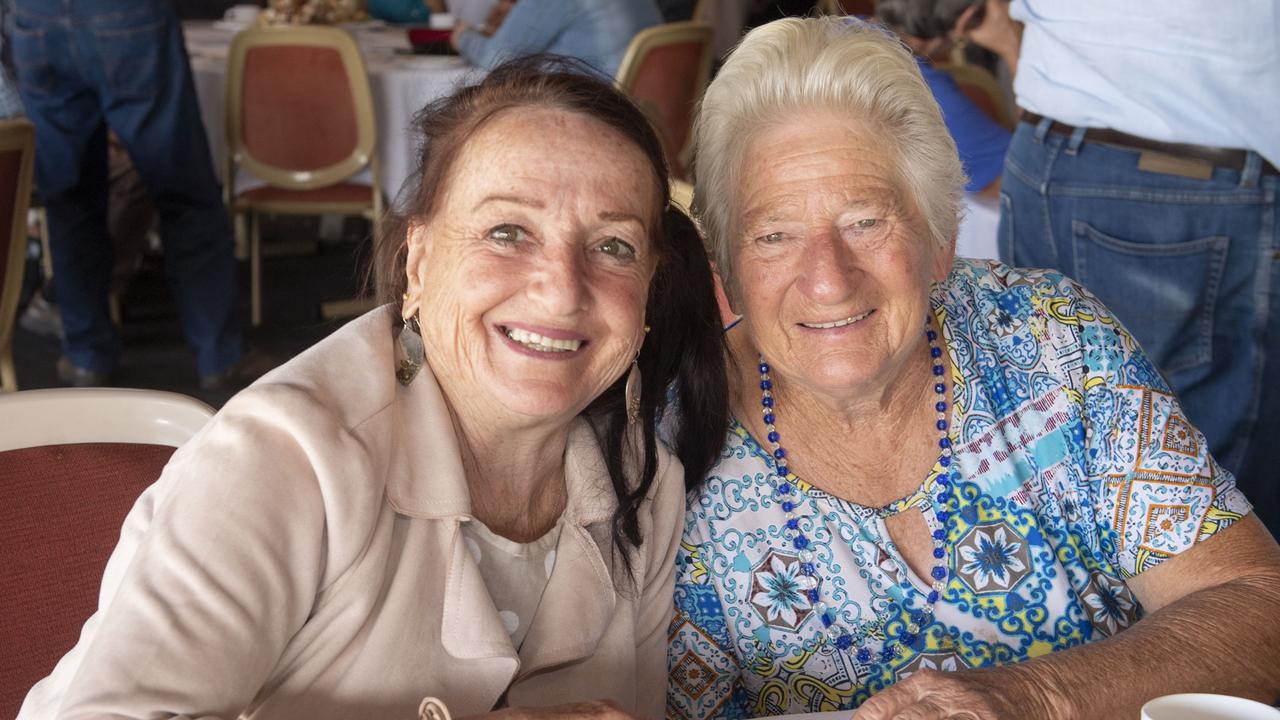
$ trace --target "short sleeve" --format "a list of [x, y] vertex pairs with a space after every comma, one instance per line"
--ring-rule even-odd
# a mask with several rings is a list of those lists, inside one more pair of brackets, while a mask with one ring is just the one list
[[675, 613], [668, 635], [669, 680], [666, 716], [672, 720], [697, 720], [719, 718], [730, 720], [747, 717], [741, 686], [741, 668], [730, 643], [722, 605], [715, 587], [710, 581], [702, 549], [706, 541], [701, 513], [691, 510], [687, 515], [685, 533], [676, 556], [677, 572], [675, 595]]
[[968, 98], [950, 75], [933, 67], [927, 61], [920, 61], [922, 74], [941, 110], [945, 124], [955, 143], [968, 179], [965, 190], [969, 192], [981, 191], [1001, 176], [1005, 156], [1011, 140], [1011, 133], [989, 117], [973, 101]]
[[1133, 576], [1187, 550], [1242, 518], [1252, 509], [1230, 473], [1218, 465], [1210, 453], [1205, 437], [1185, 414], [1173, 392], [1130, 333], [1092, 293], [1070, 281], [1064, 281], [1068, 302], [1059, 306], [1075, 326], [1081, 356], [1086, 458], [1091, 476], [1096, 479], [1093, 502], [1100, 547], [1109, 553], [1112, 564], [1126, 577]]

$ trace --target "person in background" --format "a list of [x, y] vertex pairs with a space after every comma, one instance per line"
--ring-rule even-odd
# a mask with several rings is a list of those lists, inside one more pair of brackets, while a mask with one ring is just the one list
[[1271, 531], [1280, 535], [1280, 445], [1272, 436], [1280, 424], [1280, 131], [1280, 6], [1269, 0], [1246, 2], [1135, 0], [1013, 0], [1009, 15], [1025, 25], [1014, 86], [1023, 114], [1012, 139], [1003, 174], [1000, 256], [1012, 265], [1054, 267], [1089, 287], [1130, 329], [1181, 399], [1191, 421], [1204, 432], [1214, 457], [1234, 475]]
[[[236, 395], [172, 460], [131, 511], [103, 579], [100, 610], [86, 624], [77, 646], [29, 694], [18, 718], [221, 718], [365, 720], [484, 716], [495, 720], [659, 718], [665, 698], [665, 653], [685, 485], [712, 465], [727, 423], [723, 341], [710, 266], [693, 222], [670, 205], [663, 147], [644, 115], [618, 90], [570, 65], [519, 60], [429, 106], [414, 123], [422, 148], [412, 192], [381, 233], [373, 264], [381, 305]], [[671, 430], [671, 450], [656, 437], [659, 423]]]
[[654, 0], [521, 0], [513, 4], [500, 1], [494, 11], [505, 15], [497, 25], [475, 26], [462, 22], [456, 24], [450, 42], [471, 64], [488, 69], [508, 59], [542, 53], [549, 53], [579, 59], [608, 78], [614, 76], [633, 37], [642, 30], [662, 23], [663, 19]]
[[108, 382], [119, 361], [120, 339], [109, 317], [108, 298], [114, 265], [108, 227], [107, 124], [116, 132], [155, 201], [164, 245], [166, 269], [187, 342], [194, 348], [201, 388], [214, 389], [237, 385], [264, 371], [269, 361], [262, 355], [246, 355], [238, 315], [232, 233], [213, 168], [191, 78], [181, 28], [171, 4], [154, 0], [88, 0], [51, 4], [42, 0], [16, 0], [10, 37], [21, 97], [37, 133], [36, 179], [48, 216], [56, 295], [64, 327], [63, 354], [57, 365], [59, 379], [71, 385], [99, 385]]
[[1220, 692], [1276, 702], [1280, 681], [1280, 551], [1126, 327], [1090, 291], [1057, 272], [952, 257], [964, 177], [956, 150], [912, 54], [881, 28], [839, 17], [779, 20], [748, 33], [705, 92], [695, 127], [697, 170], [693, 201], [732, 306], [743, 319], [728, 331], [731, 425], [714, 468], [688, 496], [687, 524], [678, 557], [677, 616], [671, 627], [669, 717], [705, 720], [857, 709], [855, 720], [1133, 719], [1149, 698], [1176, 692]]
[[918, 58], [922, 75], [938, 103], [948, 129], [956, 143], [967, 178], [965, 191], [991, 198], [998, 198], [1001, 172], [1011, 133], [966, 96], [951, 75], [935, 66], [935, 62], [948, 62], [957, 41], [966, 38], [969, 27], [983, 24], [987, 3], [1000, 0], [880, 0], [876, 5], [876, 18], [899, 36]]

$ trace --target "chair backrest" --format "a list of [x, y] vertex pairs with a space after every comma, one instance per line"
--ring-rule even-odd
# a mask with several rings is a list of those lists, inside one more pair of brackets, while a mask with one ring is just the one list
[[376, 124], [367, 74], [357, 45], [349, 33], [336, 28], [313, 26], [266, 26], [247, 29], [233, 37], [228, 56], [225, 106], [229, 185], [237, 166], [272, 185], [299, 190], [328, 186], [347, 178], [372, 163], [376, 142]]
[[17, 391], [16, 375], [11, 352], [17, 307], [24, 274], [27, 239], [27, 210], [31, 189], [35, 137], [33, 124], [24, 119], [0, 120], [0, 391]]
[[708, 83], [711, 68], [713, 31], [710, 26], [699, 22], [677, 22], [644, 29], [633, 38], [618, 70], [617, 85], [633, 99], [650, 117], [661, 135], [673, 177], [685, 178], [691, 156], [692, 126], [696, 107]]
[[815, 13], [819, 15], [850, 15], [868, 17], [874, 16], [876, 5], [875, 0], [819, 0], [815, 4]]
[[1005, 95], [994, 75], [984, 68], [976, 65], [961, 63], [945, 63], [936, 66], [951, 75], [963, 93], [990, 118], [1007, 129], [1013, 130], [1014, 124], [1010, 115]]
[[[157, 479], [175, 448], [196, 432], [214, 414], [211, 408], [189, 397], [156, 391], [86, 388], [24, 391], [0, 397], [0, 522], [0, 648], [0, 717], [14, 717], [30, 687], [52, 671], [57, 661], [75, 645], [83, 626], [99, 605], [99, 588], [107, 562], [117, 544], [134, 543], [146, 528], [120, 528], [139, 495]], [[109, 588], [102, 588], [102, 597], [109, 597]]]

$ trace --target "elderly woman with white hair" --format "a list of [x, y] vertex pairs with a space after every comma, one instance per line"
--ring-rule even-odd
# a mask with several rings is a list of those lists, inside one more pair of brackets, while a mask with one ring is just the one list
[[1090, 292], [1060, 274], [953, 258], [963, 173], [954, 145], [908, 51], [881, 30], [854, 21], [787, 19], [755, 29], [734, 52], [706, 93], [697, 123], [695, 209], [704, 225], [731, 304], [743, 320], [728, 332], [733, 421], [717, 465], [690, 495], [671, 632], [669, 717], [744, 717], [858, 708], [857, 720], [949, 718], [1133, 718], [1147, 698], [1180, 691], [1218, 692], [1275, 701], [1280, 682], [1280, 551], [1131, 335]]

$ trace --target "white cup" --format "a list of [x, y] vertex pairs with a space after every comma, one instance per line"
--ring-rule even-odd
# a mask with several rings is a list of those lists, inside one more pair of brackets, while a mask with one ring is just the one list
[[434, 30], [452, 30], [455, 24], [455, 19], [453, 15], [449, 13], [433, 13], [429, 17], [429, 27]]
[[224, 14], [224, 20], [232, 22], [250, 24], [255, 22], [260, 12], [260, 7], [256, 5], [246, 4], [238, 4], [227, 9]]
[[1264, 704], [1247, 699], [1224, 695], [1198, 694], [1175, 694], [1154, 699], [1145, 704], [1141, 711], [1141, 720], [1280, 720], [1280, 711]]

